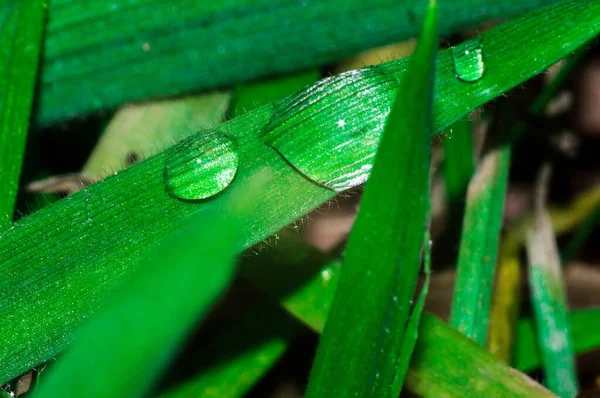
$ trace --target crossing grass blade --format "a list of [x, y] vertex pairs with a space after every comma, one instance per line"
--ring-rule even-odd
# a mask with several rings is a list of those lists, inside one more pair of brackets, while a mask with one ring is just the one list
[[[417, 336], [407, 334], [407, 319], [411, 319], [411, 304], [417, 281], [428, 215], [431, 120], [431, 105], [434, 80], [434, 61], [438, 44], [437, 8], [432, 0], [418, 44], [396, 95], [396, 99], [387, 118], [371, 174], [361, 200], [361, 206], [347, 245], [338, 286], [331, 310], [320, 340], [306, 393], [307, 397], [335, 396], [340, 397], [368, 396], [379, 397], [395, 397], [400, 391], [413, 349], [404, 349], [407, 340], [414, 340]], [[421, 313], [414, 313], [417, 320]], [[404, 117], [407, 111], [411, 118]]]
[[239, 226], [254, 216], [252, 210], [255, 202], [260, 199], [268, 175], [266, 171], [251, 179], [248, 186], [240, 186], [232, 200], [229, 212], [216, 216], [199, 213], [189, 224], [163, 242], [157, 252], [127, 279], [105, 306], [78, 333], [73, 344], [44, 379], [34, 396], [39, 398], [73, 396], [102, 397], [120, 396], [141, 397], [146, 395], [198, 320], [205, 315], [229, 284], [234, 274], [236, 254], [240, 245]]
[[[179, 201], [166, 194], [163, 179], [165, 153], [156, 155], [0, 230], [0, 270], [5, 276], [0, 282], [0, 314], [4, 321], [0, 328], [0, 336], [6, 344], [0, 345], [0, 358], [5, 365], [0, 370], [0, 382], [4, 382], [53, 357], [64, 348], [84, 319], [97, 309], [102, 299], [122, 281], [125, 276], [139, 265], [139, 258], [165, 236], [184, 225], [195, 212], [222, 212], [230, 194], [230, 188], [213, 198], [197, 203]], [[485, 32], [483, 37], [487, 55], [487, 74], [477, 83], [462, 83], [453, 75], [451, 51], [441, 51], [437, 58], [433, 121], [433, 131], [442, 130], [476, 107], [503, 93], [544, 69], [588, 41], [600, 31], [600, 3], [593, 1], [570, 2], [566, 0], [507, 22]], [[240, 166], [233, 184], [238, 185], [265, 165], [273, 170], [273, 188], [257, 206], [258, 217], [241, 227], [245, 247], [255, 244], [333, 197], [333, 192], [308, 180], [262, 141], [263, 129], [273, 115], [273, 103], [231, 120], [215, 128], [238, 141]], [[340, 96], [339, 88], [357, 81], [347, 76], [302, 90], [309, 99], [324, 94], [331, 98], [330, 107], [313, 111], [306, 123], [326, 113], [330, 123], [310, 127], [301, 133], [306, 137], [341, 137], [335, 124], [349, 108], [360, 106], [369, 111], [364, 118], [382, 120], [388, 112], [385, 108], [366, 108], [365, 98], [354, 95]], [[408, 61], [404, 59], [379, 66], [391, 77], [401, 80]], [[397, 88], [397, 83], [386, 84], [385, 89], [370, 79], [372, 96], [378, 100], [387, 97], [386, 89]], [[329, 158], [330, 162], [320, 167], [344, 167], [359, 159]], [[375, 154], [376, 142], [363, 148]], [[289, 114], [302, 111], [295, 105], [290, 105]]]
[[[279, 0], [230, 0], [222, 2], [199, 2], [195, 0], [148, 0], [76, 1], [49, 0], [49, 21], [45, 46], [40, 106], [37, 122], [44, 125], [137, 100], [233, 85], [251, 79], [301, 71], [334, 62], [368, 48], [413, 37], [417, 34], [423, 14], [415, 2], [383, 0], [370, 4], [360, 0], [330, 0], [318, 2]], [[446, 33], [476, 25], [488, 19], [512, 17], [558, 0], [461, 0], [440, 3], [441, 32]]]
[[33, 99], [39, 60], [46, 9], [43, 0], [15, 0], [13, 1], [3, 1], [0, 7], [0, 193], [0, 223], [11, 222], [16, 201]]

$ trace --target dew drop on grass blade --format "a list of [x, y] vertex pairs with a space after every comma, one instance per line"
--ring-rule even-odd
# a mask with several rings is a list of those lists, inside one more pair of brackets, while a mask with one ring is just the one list
[[456, 46], [452, 47], [453, 70], [457, 78], [463, 82], [472, 83], [476, 82], [484, 76], [485, 71], [484, 54], [482, 40], [479, 36], [478, 38], [462, 43]]
[[165, 159], [164, 179], [166, 190], [169, 194], [175, 197], [188, 200], [194, 200], [205, 199], [215, 195], [227, 188], [236, 175], [239, 163], [237, 144], [230, 138], [223, 134], [216, 132], [206, 132], [199, 137], [194, 136], [187, 139], [169, 149]]
[[361, 201], [361, 207], [349, 239], [341, 270], [340, 280], [318, 348], [306, 393], [307, 398], [324, 397], [391, 397], [402, 388], [403, 374], [412, 352], [405, 339], [414, 338], [413, 328], [407, 332], [413, 298], [420, 267], [429, 207], [429, 170], [431, 155], [430, 139], [435, 56], [437, 47], [437, 12], [435, 2], [431, 0], [419, 42], [398, 90], [382, 134], [372, 172]]

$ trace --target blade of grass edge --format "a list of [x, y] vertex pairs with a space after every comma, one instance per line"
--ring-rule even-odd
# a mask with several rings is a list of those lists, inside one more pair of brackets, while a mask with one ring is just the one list
[[340, 397], [368, 396], [389, 397], [401, 389], [404, 378], [399, 372], [408, 366], [412, 352], [402, 352], [406, 337], [406, 325], [421, 263], [421, 253], [428, 215], [431, 115], [434, 79], [434, 62], [438, 44], [437, 29], [437, 7], [431, 0], [420, 38], [386, 121], [371, 174], [363, 195], [359, 212], [350, 236], [343, 262], [339, 283], [316, 354], [306, 393], [307, 397], [335, 396]]
[[0, 223], [11, 222], [16, 201], [26, 141], [39, 61], [46, 10], [46, 6], [43, 0], [15, 0], [3, 2], [0, 12], [0, 168]]

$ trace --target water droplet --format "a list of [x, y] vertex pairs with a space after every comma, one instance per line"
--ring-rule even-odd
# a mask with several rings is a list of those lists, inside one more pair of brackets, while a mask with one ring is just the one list
[[[320, 184], [339, 192], [364, 183], [369, 176], [379, 139], [390, 107], [393, 101], [398, 82], [394, 77], [384, 73], [381, 67], [367, 67], [324, 79], [314, 85], [275, 104], [272, 117], [263, 130], [265, 143], [276, 149], [287, 161], [308, 178]], [[331, 133], [323, 134], [324, 128], [328, 128]]]
[[457, 78], [465, 82], [472, 83], [481, 79], [485, 73], [484, 54], [480, 38], [464, 42], [452, 48], [452, 53], [454, 69], [454, 73]]
[[203, 134], [189, 137], [170, 149], [165, 161], [164, 180], [167, 192], [174, 197], [190, 200], [196, 200], [208, 198], [224, 190], [232, 181], [237, 171], [239, 162], [236, 143], [230, 138], [218, 132], [208, 132]]

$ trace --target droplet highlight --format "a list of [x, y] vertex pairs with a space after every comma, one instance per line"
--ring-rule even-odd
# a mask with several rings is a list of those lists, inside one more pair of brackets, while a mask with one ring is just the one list
[[485, 73], [485, 67], [483, 47], [480, 39], [475, 39], [460, 44], [452, 48], [452, 53], [455, 76], [460, 80], [469, 83], [474, 83], [481, 79]]
[[170, 149], [165, 161], [164, 177], [165, 189], [170, 195], [181, 199], [192, 200], [206, 199], [219, 193], [229, 186], [236, 174], [239, 163], [239, 158], [237, 144], [230, 138], [223, 134], [216, 132], [208, 132], [200, 135], [189, 137]]

